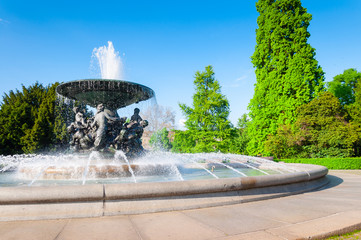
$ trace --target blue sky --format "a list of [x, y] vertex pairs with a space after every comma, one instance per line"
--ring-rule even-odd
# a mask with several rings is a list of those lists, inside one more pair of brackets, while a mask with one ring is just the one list
[[[116, 50], [120, 52], [123, 61], [125, 80], [141, 83], [152, 88], [156, 92], [158, 104], [170, 107], [176, 112], [177, 121], [184, 118], [177, 103], [192, 104], [194, 73], [208, 65], [213, 65], [216, 78], [222, 87], [222, 92], [229, 99], [231, 111], [230, 119], [234, 124], [242, 114], [247, 112], [247, 106], [253, 95], [254, 85], [256, 81], [250, 58], [254, 51], [256, 22], [258, 14], [255, 7], [256, 0], [204, 1], [121, 1], [39, 1], [1, 0], [0, 5], [0, 70], [1, 94], [38, 82], [46, 85], [56, 82], [64, 82], [79, 79], [97, 77], [90, 70], [91, 55], [94, 48], [106, 45], [108, 41], [112, 41]], [[302, 3], [314, 17], [308, 30], [312, 34], [308, 41], [316, 50], [316, 57], [326, 74], [326, 81], [332, 80], [334, 76], [349, 68], [355, 68], [361, 72], [361, 0], [302, 0]]]

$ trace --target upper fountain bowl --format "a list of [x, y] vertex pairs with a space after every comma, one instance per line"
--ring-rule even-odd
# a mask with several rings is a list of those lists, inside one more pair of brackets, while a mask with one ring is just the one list
[[57, 93], [69, 99], [80, 101], [92, 107], [96, 108], [98, 104], [102, 103], [106, 108], [114, 110], [142, 101], [147, 100], [155, 96], [154, 91], [150, 88], [140, 84], [121, 80], [105, 79], [83, 79], [60, 84], [56, 89]]

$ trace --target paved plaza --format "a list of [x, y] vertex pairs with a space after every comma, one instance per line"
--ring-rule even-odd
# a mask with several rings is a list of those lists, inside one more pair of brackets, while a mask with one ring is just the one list
[[41, 240], [84, 239], [88, 240], [93, 239], [173, 239], [217, 239], [221, 240], [226, 239], [316, 239], [361, 228], [361, 170], [353, 170], [347, 171], [335, 170], [329, 172], [328, 176], [330, 183], [325, 187], [316, 191], [274, 199], [217, 207], [199, 209], [136, 215], [125, 215], [108, 217], [49, 220], [0, 222], [0, 239], [32, 239]]

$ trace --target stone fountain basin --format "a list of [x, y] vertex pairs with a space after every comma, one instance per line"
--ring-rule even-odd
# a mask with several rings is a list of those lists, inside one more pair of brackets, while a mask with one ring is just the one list
[[115, 110], [138, 102], [147, 100], [155, 96], [155, 94], [153, 90], [143, 85], [122, 80], [104, 79], [83, 79], [60, 84], [56, 89], [57, 93], [69, 99], [80, 101], [95, 108], [101, 103], [106, 107], [112, 110]]
[[136, 214], [167, 211], [191, 209], [241, 203], [285, 196], [313, 190], [320, 188], [328, 183], [327, 175], [328, 169], [322, 166], [303, 164], [286, 164], [301, 171], [297, 172], [282, 174], [232, 178], [170, 182], [105, 184], [63, 186], [15, 187], [6, 187], [0, 188], [0, 221], [23, 220], [51, 219], [85, 217], [94, 217], [127, 214]]

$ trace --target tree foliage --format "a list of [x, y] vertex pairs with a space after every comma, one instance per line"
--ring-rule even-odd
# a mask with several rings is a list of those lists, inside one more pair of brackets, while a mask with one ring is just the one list
[[171, 149], [172, 148], [172, 144], [170, 142], [168, 135], [169, 135], [169, 131], [165, 128], [162, 129], [157, 131], [153, 133], [149, 141], [150, 144], [154, 150], [158, 150], [167, 151]]
[[[354, 127], [359, 133], [361, 136], [361, 81], [359, 81], [355, 84], [354, 93], [354, 97], [355, 101], [353, 103], [346, 106], [346, 109], [349, 115], [349, 118]], [[355, 155], [357, 156], [361, 156], [361, 137], [360, 135], [358, 142], [355, 142], [354, 147]]]
[[212, 66], [207, 66], [204, 72], [196, 71], [194, 83], [196, 92], [193, 96], [193, 108], [182, 104], [179, 105], [182, 111], [187, 119], [185, 123], [186, 127], [190, 130], [217, 131], [223, 130], [230, 127], [230, 123], [228, 119], [229, 111], [229, 105], [228, 101], [225, 96], [221, 92], [221, 88], [217, 80], [215, 80]]
[[244, 155], [248, 155], [247, 146], [250, 140], [249, 138], [248, 129], [250, 122], [250, 121], [247, 114], [243, 114], [238, 120], [237, 125], [238, 132], [238, 136], [236, 140], [238, 150], [240, 151], [238, 152]]
[[328, 82], [328, 91], [329, 91], [335, 95], [343, 106], [351, 104], [355, 102], [355, 92], [356, 84], [361, 81], [361, 72], [357, 72], [357, 70], [353, 68], [352, 68], [345, 70], [342, 74], [336, 75], [333, 80], [334, 81]]
[[346, 108], [349, 114], [351, 119], [355, 124], [359, 124], [361, 129], [361, 81], [358, 81], [355, 85], [353, 98], [355, 99], [353, 103], [349, 104]]
[[222, 131], [212, 131], [190, 130], [184, 131], [176, 130], [175, 133], [172, 150], [174, 152], [198, 153], [207, 152], [211, 152], [234, 153], [242, 153], [240, 149], [239, 143], [237, 140], [239, 136], [237, 129], [229, 128]]
[[196, 88], [196, 92], [193, 96], [193, 107], [189, 107], [184, 104], [180, 104], [181, 109], [187, 118], [185, 124], [188, 129], [187, 131], [175, 131], [172, 152], [178, 152], [198, 153], [201, 152], [240, 152], [237, 140], [239, 134], [237, 129], [231, 128], [231, 124], [228, 119], [229, 111], [229, 104], [227, 99], [221, 92], [221, 88], [217, 80], [215, 80], [212, 66], [207, 66], [204, 72], [196, 72], [195, 77], [194, 84]]
[[276, 135], [270, 136], [266, 143], [266, 147], [275, 157], [280, 158], [304, 157], [308, 158], [331, 157], [348, 157], [356, 155], [355, 150], [355, 146], [360, 140], [360, 128], [351, 122], [347, 122], [347, 113], [342, 107], [338, 99], [331, 93], [325, 92], [307, 104], [300, 106], [297, 110], [297, 120], [293, 126], [287, 125], [282, 125], [279, 127]]
[[269, 134], [275, 134], [279, 125], [292, 124], [296, 121], [296, 108], [304, 104], [309, 102], [321, 92], [323, 91], [324, 74], [315, 57], [315, 49], [311, 47], [307, 40], [310, 34], [307, 30], [312, 18], [311, 14], [307, 13], [307, 9], [301, 6], [300, 0], [259, 0], [256, 4], [256, 8], [260, 15], [257, 20], [258, 28], [256, 31], [256, 48], [251, 60], [256, 70], [255, 70], [257, 81], [254, 95], [249, 105], [250, 115], [252, 121], [249, 127], [249, 133], [250, 141], [248, 147], [250, 154], [264, 153], [264, 143]]
[[[39, 109], [44, 106], [46, 101], [42, 101], [47, 98], [47, 89], [37, 82], [36, 84], [27, 88], [23, 86], [22, 91], [16, 90], [4, 95], [3, 98], [0, 110], [0, 148], [1, 154], [13, 154], [17, 153], [28, 152], [29, 146], [31, 143], [33, 134], [37, 134], [36, 129], [40, 123], [39, 114]], [[50, 136], [42, 136], [45, 138]]]
[[281, 125], [277, 130], [276, 135], [270, 135], [268, 139], [265, 143], [265, 147], [266, 151], [270, 152], [271, 155], [278, 159], [283, 158], [290, 158], [297, 157], [303, 151], [300, 140], [302, 140], [301, 136], [296, 133], [296, 132], [290, 124], [285, 125]]
[[73, 102], [66, 103], [64, 100], [58, 100], [55, 91], [58, 83], [45, 87], [42, 84], [36, 83], [28, 87], [23, 86], [21, 91], [10, 91], [9, 94], [4, 94], [0, 108], [0, 154], [6, 154], [33, 153], [43, 151], [53, 151], [67, 146], [69, 138], [66, 128], [67, 123], [74, 120], [74, 113], [72, 112]]

